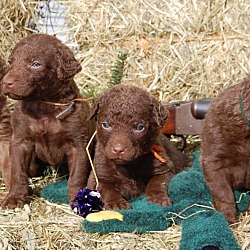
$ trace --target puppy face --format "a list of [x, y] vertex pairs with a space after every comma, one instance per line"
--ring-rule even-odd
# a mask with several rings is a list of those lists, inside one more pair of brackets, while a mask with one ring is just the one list
[[168, 112], [163, 108], [161, 104], [145, 91], [137, 87], [131, 86], [118, 85], [96, 101], [92, 116], [96, 116], [97, 124], [97, 138], [102, 147], [104, 155], [109, 159], [119, 164], [126, 164], [135, 160], [142, 156], [150, 150], [160, 132], [160, 130], [167, 118]]
[[58, 87], [58, 82], [61, 82], [62, 88], [65, 83], [77, 73], [81, 70], [81, 66], [75, 59], [73, 54], [68, 47], [63, 44], [57, 39], [55, 37], [43, 34], [34, 34], [36, 35], [31, 35], [21, 40], [14, 48], [9, 58], [10, 67], [8, 69], [6, 74], [3, 79], [2, 89], [2, 93], [14, 99], [38, 99], [48, 95], [55, 94], [61, 91]]

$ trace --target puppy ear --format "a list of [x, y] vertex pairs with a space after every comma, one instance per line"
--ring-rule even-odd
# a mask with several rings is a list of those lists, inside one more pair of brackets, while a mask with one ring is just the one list
[[163, 126], [165, 123], [169, 115], [169, 112], [167, 108], [163, 106], [161, 102], [155, 100], [154, 103], [154, 111], [156, 116], [157, 122], [159, 127], [163, 127]]
[[161, 127], [163, 127], [163, 126], [166, 122], [169, 115], [169, 112], [167, 108], [165, 107], [160, 103], [159, 104], [159, 118], [160, 122], [159, 122]]
[[99, 108], [101, 104], [101, 100], [100, 98], [96, 100], [93, 106], [90, 111], [90, 114], [89, 119], [91, 119], [97, 116], [99, 109]]
[[73, 77], [74, 77], [74, 75], [80, 72], [82, 68], [80, 64], [75, 58], [73, 53], [66, 45], [62, 44], [63, 45], [59, 46], [58, 45], [56, 58], [58, 63], [56, 71], [57, 71], [57, 75], [58, 79], [63, 80], [67, 80]]

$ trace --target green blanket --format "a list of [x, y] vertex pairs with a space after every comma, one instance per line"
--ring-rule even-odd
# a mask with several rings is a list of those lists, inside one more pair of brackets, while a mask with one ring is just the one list
[[[129, 210], [120, 210], [124, 217], [123, 221], [115, 219], [98, 222], [90, 222], [83, 219], [83, 226], [86, 231], [103, 233], [116, 232], [131, 232], [144, 233], [148, 231], [154, 231], [165, 230], [174, 223], [178, 224], [182, 223], [182, 236], [180, 248], [182, 250], [201, 249], [206, 246], [214, 246], [218, 248], [210, 248], [208, 249], [233, 250], [241, 249], [236, 242], [234, 237], [227, 222], [222, 214], [214, 210], [211, 203], [211, 195], [204, 181], [202, 170], [199, 163], [200, 152], [193, 154], [194, 160], [193, 166], [187, 170], [176, 175], [171, 181], [169, 187], [169, 195], [172, 199], [174, 205], [167, 207], [162, 207], [152, 203], [147, 202], [145, 196], [140, 197], [130, 201], [133, 209]], [[57, 202], [68, 203], [67, 192], [67, 181], [62, 181], [57, 183], [48, 185], [43, 189], [42, 197], [53, 202]], [[236, 191], [235, 196], [237, 207], [239, 212], [246, 210], [248, 202], [250, 199], [250, 194]]]

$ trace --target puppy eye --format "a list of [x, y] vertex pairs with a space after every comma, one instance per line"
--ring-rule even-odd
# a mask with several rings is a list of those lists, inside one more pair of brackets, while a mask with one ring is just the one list
[[41, 66], [41, 64], [39, 62], [35, 61], [33, 62], [32, 62], [31, 66], [35, 68], [37, 68]]
[[142, 132], [145, 128], [145, 126], [141, 124], [137, 124], [139, 125], [136, 125], [135, 130], [137, 132]]
[[103, 129], [109, 130], [110, 128], [111, 130], [111, 127], [108, 122], [102, 122], [101, 124]]

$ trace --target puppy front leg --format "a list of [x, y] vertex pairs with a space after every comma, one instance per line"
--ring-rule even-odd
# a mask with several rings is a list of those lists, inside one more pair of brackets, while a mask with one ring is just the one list
[[[236, 214], [237, 214], [234, 197], [233, 191], [230, 182], [230, 174], [228, 174], [222, 166], [227, 166], [223, 161], [211, 162], [207, 162], [207, 161], [203, 159], [202, 162], [203, 169], [206, 182], [210, 190], [215, 208], [217, 210], [224, 214], [224, 215], [230, 224], [232, 223], [236, 223], [237, 221]], [[218, 178], [219, 175], [219, 180]]]
[[0, 162], [2, 169], [2, 171], [1, 171], [3, 179], [8, 191], [10, 190], [11, 182], [11, 170], [10, 161], [9, 152], [10, 142], [5, 142], [3, 141], [0, 145], [0, 151], [2, 155], [1, 156]]
[[101, 183], [99, 185], [99, 189], [101, 194], [102, 200], [104, 204], [104, 208], [108, 210], [116, 210], [131, 209], [131, 206], [127, 200], [123, 198], [119, 192], [111, 185], [107, 184]]
[[149, 181], [147, 185], [146, 191], [147, 201], [159, 204], [161, 206], [167, 206], [172, 205], [172, 201], [170, 197], [168, 195], [168, 186], [170, 181], [173, 176], [174, 175], [170, 172], [168, 172], [168, 173], [156, 175], [152, 177]]
[[76, 197], [79, 191], [85, 187], [87, 183], [87, 179], [90, 171], [89, 168], [89, 161], [86, 150], [84, 150], [84, 146], [83, 146], [79, 148], [72, 148], [72, 149], [67, 155], [67, 161], [69, 173], [68, 186], [68, 197], [70, 204], [72, 204]]
[[4, 200], [2, 204], [3, 209], [4, 208], [10, 208], [12, 209], [18, 207], [23, 207], [27, 199], [27, 197], [32, 191], [28, 184], [28, 172], [31, 160], [31, 148], [26, 147], [22, 144], [15, 144], [11, 143], [10, 147], [11, 179], [10, 190], [7, 196]]
[[237, 221], [237, 219], [236, 214], [237, 214], [234, 197], [232, 189], [228, 186], [226, 182], [223, 183], [220, 179], [220, 182], [221, 186], [219, 192], [216, 187], [215, 189], [214, 186], [215, 183], [210, 182], [208, 185], [209, 185], [212, 196], [213, 202], [216, 210], [217, 210], [224, 214], [225, 218], [227, 219], [230, 224], [238, 222]]

